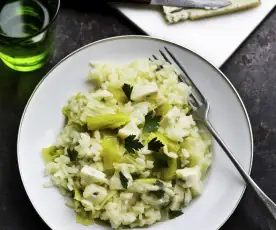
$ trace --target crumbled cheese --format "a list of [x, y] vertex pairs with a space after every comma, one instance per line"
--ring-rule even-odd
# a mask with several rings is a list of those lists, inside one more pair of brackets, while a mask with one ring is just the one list
[[153, 94], [158, 92], [158, 87], [156, 83], [153, 82], [146, 85], [135, 85], [133, 88], [131, 95], [131, 100], [136, 101], [138, 101], [149, 95]]
[[123, 128], [119, 129], [118, 134], [118, 136], [122, 138], [123, 139], [124, 139], [130, 135], [134, 135], [138, 138], [141, 132], [140, 130], [135, 123], [131, 121], [132, 122], [130, 122], [125, 126]]
[[86, 199], [90, 200], [92, 203], [97, 204], [101, 203], [104, 200], [108, 193], [107, 192], [106, 188], [103, 187], [95, 184], [91, 184], [87, 186], [86, 186], [83, 193], [83, 197]]
[[106, 179], [106, 175], [102, 172], [92, 167], [88, 166], [84, 166], [81, 170], [80, 175], [82, 180], [86, 182], [88, 184], [96, 182], [102, 183], [106, 183], [109, 181]]
[[192, 187], [196, 185], [196, 184], [200, 182], [201, 174], [200, 167], [198, 166], [196, 166], [192, 168], [185, 167], [187, 168], [181, 169], [176, 170], [176, 172], [177, 178], [181, 179], [185, 181], [185, 185], [188, 187]]

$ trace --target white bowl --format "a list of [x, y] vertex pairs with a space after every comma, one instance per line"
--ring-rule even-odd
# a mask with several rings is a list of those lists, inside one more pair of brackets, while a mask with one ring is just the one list
[[[148, 58], [164, 46], [168, 47], [183, 64], [198, 87], [209, 101], [211, 106], [209, 119], [230, 148], [246, 171], [250, 173], [253, 157], [253, 144], [251, 127], [246, 110], [237, 92], [226, 76], [203, 58], [191, 51], [175, 44], [155, 38], [140, 36], [124, 36], [99, 41], [88, 45], [74, 52], [65, 58], [50, 71], [42, 80], [33, 93], [23, 113], [18, 135], [18, 162], [22, 180], [28, 195], [34, 207], [44, 221], [54, 230], [67, 230], [106, 229], [107, 227], [96, 225], [86, 227], [75, 223], [75, 212], [66, 206], [62, 195], [54, 188], [42, 188], [47, 179], [43, 177], [44, 163], [41, 156], [41, 149], [54, 143], [57, 135], [64, 125], [64, 118], [61, 112], [62, 107], [66, 104], [69, 97], [76, 92], [88, 90], [89, 86], [86, 82], [90, 60], [119, 63], [126, 62], [140, 58]], [[245, 189], [245, 184], [228, 158], [218, 145], [214, 142], [213, 151], [214, 155], [212, 165], [203, 194], [185, 209], [183, 215], [175, 219], [153, 225], [149, 229], [165, 230], [169, 229], [212, 230], [219, 229], [232, 213], [241, 199]]]

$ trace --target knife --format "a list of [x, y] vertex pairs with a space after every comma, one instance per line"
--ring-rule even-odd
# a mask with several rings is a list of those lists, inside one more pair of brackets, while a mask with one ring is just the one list
[[126, 3], [139, 3], [151, 5], [172, 6], [176, 7], [193, 8], [211, 9], [215, 9], [225, 7], [231, 4], [231, 0], [107, 0], [107, 2]]

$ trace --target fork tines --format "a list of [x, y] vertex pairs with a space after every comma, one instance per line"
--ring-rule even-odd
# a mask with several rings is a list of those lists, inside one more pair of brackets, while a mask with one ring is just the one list
[[[164, 51], [160, 49], [159, 51], [163, 59], [170, 64], [174, 64], [180, 71], [179, 79], [184, 82], [192, 88], [189, 103], [193, 110], [195, 110], [205, 101], [205, 97], [204, 97], [196, 86], [191, 79], [187, 72], [183, 66], [176, 58], [168, 49], [169, 48], [164, 47]], [[151, 55], [154, 60], [158, 60], [158, 59], [155, 55]], [[153, 61], [151, 60], [153, 59], [149, 58], [150, 61]]]

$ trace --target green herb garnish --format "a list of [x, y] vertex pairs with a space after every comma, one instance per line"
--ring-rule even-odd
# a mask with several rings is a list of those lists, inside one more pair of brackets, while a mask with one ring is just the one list
[[136, 149], [137, 150], [143, 148], [143, 145], [138, 141], [140, 140], [135, 140], [136, 136], [134, 135], [129, 135], [125, 140], [124, 146], [126, 150], [130, 153], [134, 153]]
[[145, 117], [145, 123], [143, 128], [143, 132], [148, 133], [157, 131], [160, 125], [161, 116], [154, 116], [153, 111], [149, 112]]
[[139, 174], [135, 173], [132, 173], [131, 175], [133, 179], [134, 180], [135, 180], [139, 178]]
[[131, 93], [133, 89], [133, 86], [130, 85], [125, 83], [122, 87], [122, 89], [129, 101], [130, 99], [131, 101]]
[[75, 161], [76, 160], [78, 156], [78, 152], [77, 151], [73, 149], [73, 150], [68, 149], [67, 152], [70, 159], [70, 161]]
[[154, 165], [155, 169], [166, 168], [170, 167], [169, 166], [169, 158], [168, 156], [164, 154], [156, 153], [155, 155], [154, 153], [155, 162], [154, 160]]
[[119, 173], [121, 183], [124, 189], [127, 189], [128, 185], [128, 181], [126, 177], [124, 176], [122, 172]]
[[177, 217], [182, 215], [183, 214], [182, 210], [179, 210], [175, 211], [169, 211], [169, 219], [173, 219]]
[[157, 152], [165, 145], [159, 140], [157, 140], [157, 137], [153, 138], [148, 144], [148, 149], [153, 151]]

